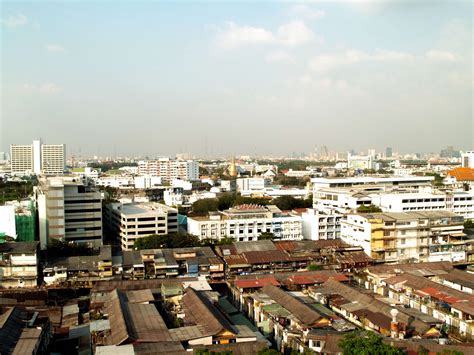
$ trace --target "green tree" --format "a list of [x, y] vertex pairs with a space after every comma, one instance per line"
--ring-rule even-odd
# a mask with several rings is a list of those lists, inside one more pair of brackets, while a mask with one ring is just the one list
[[474, 228], [474, 221], [471, 219], [467, 219], [469, 220], [465, 220], [464, 224], [464, 228]]
[[208, 214], [208, 212], [213, 211], [217, 211], [218, 209], [218, 200], [216, 199], [202, 199], [197, 201], [192, 204], [192, 214], [196, 216], [203, 216]]
[[366, 205], [361, 205], [357, 210], [358, 213], [375, 213], [382, 212], [382, 210], [378, 207], [374, 205], [370, 204], [372, 205], [364, 206]]
[[310, 198], [304, 199], [299, 199], [295, 198], [292, 196], [282, 196], [273, 200], [273, 202], [279, 209], [284, 210], [292, 210], [296, 208], [308, 208], [312, 207], [312, 195]]
[[340, 340], [339, 345], [343, 351], [343, 355], [405, 355], [404, 351], [400, 349], [384, 343], [382, 337], [372, 332], [363, 333], [358, 331], [352, 332], [346, 335]]
[[157, 235], [152, 235], [136, 239], [134, 244], [134, 248], [139, 250], [144, 249], [150, 249], [173, 248], [196, 247], [201, 245], [197, 237], [190, 234], [183, 234], [175, 233], [177, 234]]
[[218, 210], [222, 211], [228, 209], [234, 205], [237, 198], [237, 194], [235, 193], [226, 192], [221, 195], [218, 199]]

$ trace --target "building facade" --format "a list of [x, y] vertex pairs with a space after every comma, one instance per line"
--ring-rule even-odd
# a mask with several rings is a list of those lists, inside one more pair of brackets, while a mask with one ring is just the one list
[[40, 180], [39, 186], [35, 187], [35, 196], [37, 205], [39, 220], [39, 226], [41, 249], [45, 249], [52, 239], [82, 243], [86, 243], [94, 247], [99, 247], [102, 243], [102, 197], [100, 192], [96, 191], [91, 187], [84, 184], [81, 180], [72, 178], [48, 178]]
[[176, 209], [157, 203], [132, 203], [128, 204], [112, 203], [107, 208], [107, 221], [108, 227], [119, 239], [121, 244], [122, 250], [132, 250], [137, 239], [151, 235], [164, 235], [178, 232], [178, 213]]
[[192, 181], [199, 180], [199, 165], [197, 161], [191, 160], [181, 160], [166, 158], [161, 158], [157, 160], [143, 160], [138, 162], [138, 174], [141, 175], [157, 176], [166, 181], [171, 181], [175, 179], [182, 179]]
[[276, 239], [289, 240], [298, 240], [302, 239], [302, 222], [300, 216], [292, 213], [284, 213], [275, 206], [241, 205], [221, 212], [211, 213], [205, 217], [188, 217], [188, 233], [198, 236], [200, 240], [207, 239], [219, 240], [225, 237], [232, 238], [238, 241], [256, 241], [262, 233], [273, 233]]
[[473, 248], [471, 242], [465, 238], [463, 223], [465, 218], [446, 211], [437, 212], [413, 212], [391, 213], [356, 214], [347, 215], [347, 218], [341, 221], [341, 239], [349, 244], [361, 246], [368, 255], [376, 261], [396, 263], [406, 261], [414, 261], [418, 262], [429, 261], [449, 261], [454, 262], [465, 261], [467, 252]]
[[66, 156], [64, 144], [57, 144], [53, 145], [47, 144], [43, 144], [40, 140], [36, 140], [30, 145], [10, 145], [11, 171], [13, 175], [30, 175], [34, 174], [39, 175], [62, 175], [65, 170]]

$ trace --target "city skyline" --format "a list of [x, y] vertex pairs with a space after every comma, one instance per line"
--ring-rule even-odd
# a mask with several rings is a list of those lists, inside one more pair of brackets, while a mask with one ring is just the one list
[[177, 4], [148, 2], [138, 3], [2, 3], [2, 97], [0, 151], [9, 152], [9, 144], [28, 144], [39, 136], [47, 143], [66, 143], [68, 150], [84, 156], [163, 155], [185, 152], [201, 155], [278, 155], [313, 151], [315, 144], [339, 151], [393, 148], [401, 152], [437, 152], [449, 145], [461, 150], [472, 150], [473, 136], [472, 111], [472, 4], [468, 2], [417, 2], [368, 3], [341, 2], [232, 4], [202, 3]]

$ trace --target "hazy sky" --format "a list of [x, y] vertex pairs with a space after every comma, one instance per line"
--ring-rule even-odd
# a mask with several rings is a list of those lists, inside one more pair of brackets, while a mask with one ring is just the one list
[[66, 143], [69, 154], [163, 155], [184, 152], [221, 155], [238, 154], [281, 154], [313, 150], [315, 144], [337, 150], [393, 147], [397, 151], [432, 152], [451, 144], [460, 149], [474, 149], [472, 52], [473, 46], [472, 1], [419, 1], [376, 2], [346, 1], [296, 3], [290, 2], [130, 2], [1, 2], [1, 103], [0, 150], [8, 151], [10, 143], [28, 143], [39, 136], [47, 143]]

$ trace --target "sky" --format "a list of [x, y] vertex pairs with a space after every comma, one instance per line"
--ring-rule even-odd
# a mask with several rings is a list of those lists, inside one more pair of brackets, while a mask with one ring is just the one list
[[107, 1], [1, 2], [1, 88], [0, 151], [9, 151], [9, 144], [27, 144], [37, 137], [50, 144], [66, 143], [68, 155], [164, 156], [187, 152], [198, 156], [253, 155], [290, 155], [294, 152], [310, 152], [323, 145], [334, 151], [375, 149], [382, 151], [388, 146], [399, 152], [437, 152], [448, 145], [463, 150], [474, 149], [472, 52], [473, 48], [473, 1], [335, 1], [330, 2], [170, 1]]

